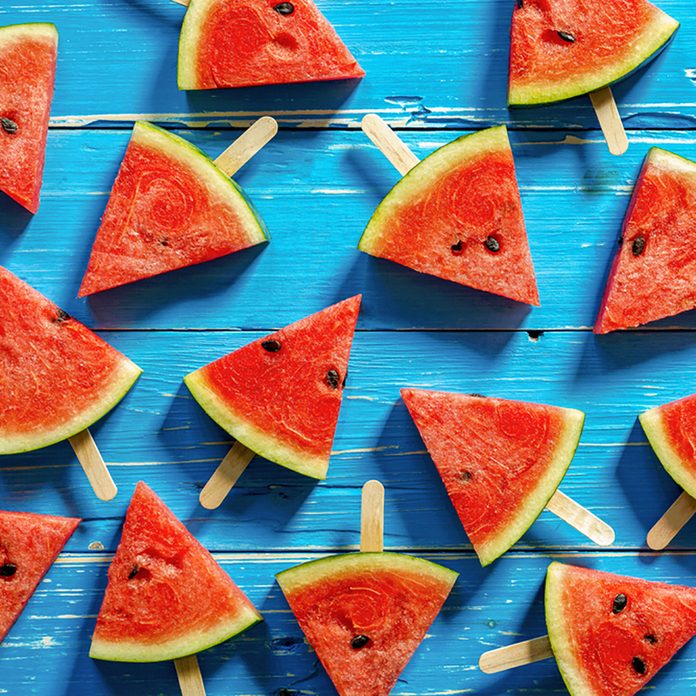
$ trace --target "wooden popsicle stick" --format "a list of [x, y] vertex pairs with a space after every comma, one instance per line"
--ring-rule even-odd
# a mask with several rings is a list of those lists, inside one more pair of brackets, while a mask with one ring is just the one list
[[362, 491], [361, 522], [360, 552], [383, 552], [384, 507], [384, 487], [378, 480], [370, 480], [364, 484]]
[[205, 688], [196, 655], [193, 655], [175, 660], [175, 666], [182, 696], [206, 696]]
[[199, 498], [201, 505], [209, 510], [219, 507], [256, 454], [241, 443], [237, 441], [229, 451], [201, 491]]
[[93, 439], [89, 430], [85, 430], [73, 436], [68, 439], [97, 497], [105, 502], [111, 500], [117, 495], [117, 488], [96, 444]]
[[556, 490], [546, 507], [550, 511], [600, 546], [609, 546], [615, 541], [615, 533], [612, 527], [600, 519], [588, 510], [559, 490]]
[[610, 153], [614, 155], [620, 155], [626, 152], [629, 145], [626, 133], [615, 101], [610, 87], [606, 87], [590, 93], [589, 96], [597, 116], [601, 128], [608, 146]]
[[269, 116], [263, 116], [256, 121], [239, 136], [215, 161], [216, 166], [231, 177], [269, 142], [278, 133], [278, 125], [275, 119]]
[[361, 127], [364, 132], [402, 176], [406, 174], [419, 163], [419, 159], [397, 135], [381, 117], [376, 114], [366, 114], [362, 120]]
[[485, 652], [479, 658], [479, 667], [485, 674], [492, 674], [553, 657], [553, 653], [548, 636], [543, 636]]
[[647, 545], [654, 550], [661, 550], [665, 548], [682, 528], [691, 518], [696, 512], [696, 500], [686, 492], [684, 490], [676, 500], [650, 530], [647, 536]]

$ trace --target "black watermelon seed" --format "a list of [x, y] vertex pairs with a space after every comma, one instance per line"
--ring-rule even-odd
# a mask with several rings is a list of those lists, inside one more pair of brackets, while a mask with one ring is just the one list
[[634, 657], [631, 664], [634, 670], [639, 674], [643, 675], [646, 671], [646, 667], [645, 663], [642, 659], [638, 657]]
[[131, 570], [128, 577], [128, 581], [134, 579], [139, 572], [140, 568], [138, 564], [135, 564]]
[[477, 393], [469, 393], [468, 396], [478, 398], [486, 398], [483, 394]]
[[517, 7], [521, 9], [523, 6], [523, 0], [516, 0], [517, 6]]
[[55, 318], [53, 319], [54, 323], [61, 323], [70, 320], [71, 316], [66, 312], [62, 309], [58, 308], [57, 313]]
[[576, 40], [574, 35], [568, 32], [559, 30], [560, 31], [557, 31], [558, 36], [563, 40], [570, 43], [574, 43]]
[[463, 481], [467, 481], [471, 480], [472, 476], [472, 474], [468, 471], [462, 471], [460, 476]]
[[344, 387], [346, 386], [347, 379], [348, 375], [348, 372], [345, 373], [341, 386]]
[[5, 132], [11, 135], [17, 133], [18, 129], [18, 124], [12, 120], [6, 117], [0, 117], [0, 124]]
[[357, 634], [351, 641], [351, 647], [356, 650], [362, 648], [368, 644], [370, 640], [369, 637], [363, 634]]
[[262, 348], [267, 351], [273, 353], [277, 352], [281, 350], [281, 342], [275, 339], [271, 339], [262, 342]]
[[487, 249], [492, 252], [497, 253], [500, 249], [500, 243], [496, 238], [492, 236], [488, 236], [484, 243]]
[[451, 249], [452, 253], [456, 255], [461, 253], [463, 249], [463, 244], [462, 240], [458, 240], [456, 244], [451, 245]]
[[326, 375], [326, 380], [328, 385], [333, 389], [338, 389], [340, 382], [340, 378], [339, 374], [336, 370], [330, 369]]
[[7, 562], [0, 566], [0, 577], [10, 577], [14, 576], [17, 570], [17, 566], [15, 564]]
[[657, 643], [657, 638], [652, 634], [647, 634], [643, 637], [648, 643], [655, 644]]
[[273, 7], [273, 9], [280, 14], [288, 16], [294, 13], [295, 8], [292, 2], [282, 2]]
[[625, 594], [619, 592], [614, 599], [613, 603], [612, 612], [616, 614], [620, 613], [626, 607], [627, 603], [627, 598]]
[[645, 248], [646, 242], [645, 238], [643, 236], [639, 236], [634, 239], [632, 246], [632, 252], [634, 256], [639, 256], [643, 253]]
[[165, 237], [161, 239], [160, 238], [159, 242], [162, 246], [166, 247], [169, 246], [169, 241], [167, 237]]
[[617, 241], [618, 246], [621, 247], [623, 244], [624, 240], [623, 236], [622, 236], [618, 238]]

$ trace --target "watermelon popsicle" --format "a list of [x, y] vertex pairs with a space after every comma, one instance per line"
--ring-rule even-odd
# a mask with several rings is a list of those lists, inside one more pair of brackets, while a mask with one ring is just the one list
[[309, 562], [279, 573], [276, 578], [302, 630], [341, 696], [387, 696], [439, 613], [458, 576], [456, 572], [437, 564], [404, 554], [383, 552], [383, 534], [384, 488], [379, 481], [369, 481], [363, 486], [362, 499], [360, 552], [332, 556]]
[[36, 450], [67, 439], [73, 448], [97, 497], [110, 501], [118, 492], [88, 428], [114, 408], [131, 388], [141, 373], [140, 368], [78, 321], [5, 268], [0, 267], [0, 392], [0, 455], [16, 454]]
[[485, 674], [493, 674], [554, 656], [570, 696], [632, 696], [646, 685], [696, 633], [696, 588], [649, 581], [552, 561], [547, 570], [544, 602], [548, 635], [485, 652], [479, 658], [479, 667]]
[[628, 147], [628, 141], [611, 90], [609, 86], [630, 74], [659, 53], [675, 32], [680, 24], [646, 0], [590, 0], [581, 4], [567, 0], [550, 3], [545, 0], [517, 0], [513, 10], [510, 48], [508, 102], [511, 107], [541, 105], [589, 94], [610, 151], [614, 155], [623, 154]]
[[194, 397], [211, 418], [237, 440], [201, 492], [200, 503], [210, 510], [220, 505], [255, 454], [311, 478], [322, 479], [326, 477], [348, 369], [349, 358], [362, 296], [354, 296], [242, 347], [187, 375], [183, 380]]

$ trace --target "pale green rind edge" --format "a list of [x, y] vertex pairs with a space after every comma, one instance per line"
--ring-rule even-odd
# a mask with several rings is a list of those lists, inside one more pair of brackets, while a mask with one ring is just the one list
[[646, 161], [648, 161], [655, 166], [670, 170], [671, 172], [693, 177], [696, 176], [696, 162], [666, 149], [654, 146], [650, 148], [646, 157]]
[[661, 407], [657, 407], [639, 415], [639, 420], [651, 446], [659, 460], [667, 472], [683, 490], [693, 497], [696, 497], [696, 475], [690, 472], [687, 466], [681, 458], [669, 444], [669, 439], [662, 424]]
[[237, 440], [257, 454], [275, 463], [309, 477], [321, 480], [326, 478], [329, 463], [328, 459], [309, 455], [299, 450], [288, 446], [262, 431], [235, 413], [233, 409], [219, 397], [209, 385], [201, 369], [184, 376], [184, 382], [198, 403], [214, 421]]
[[286, 596], [301, 588], [322, 582], [324, 580], [357, 570], [387, 568], [391, 570], [402, 570], [406, 572], [416, 572], [437, 578], [453, 586], [459, 574], [455, 571], [430, 561], [405, 554], [389, 552], [362, 552], [336, 555], [302, 564], [276, 574], [276, 578], [283, 592]]
[[559, 486], [569, 467], [579, 443], [584, 424], [585, 416], [583, 412], [573, 409], [557, 407], [565, 414], [565, 428], [557, 444], [554, 457], [544, 476], [540, 478], [535, 488], [520, 505], [521, 513], [501, 531], [496, 538], [475, 548], [482, 566], [486, 566], [502, 555], [518, 541], [540, 515]]
[[22, 35], [33, 36], [37, 34], [45, 34], [46, 37], [53, 39], [57, 42], [58, 38], [58, 31], [55, 24], [48, 22], [33, 22], [31, 23], [25, 23], [0, 26], [0, 40], [2, 37], [2, 33], [6, 31], [18, 37]]
[[562, 678], [571, 696], [590, 696], [596, 692], [583, 676], [583, 670], [575, 658], [576, 653], [572, 649], [569, 633], [566, 629], [567, 623], [564, 614], [564, 605], [561, 598], [562, 594], [563, 577], [567, 570], [565, 565], [554, 561], [548, 566], [545, 587], [545, 615], [549, 640]]
[[510, 150], [510, 145], [506, 127], [501, 125], [460, 137], [440, 147], [422, 160], [397, 182], [378, 205], [368, 223], [358, 243], [358, 249], [371, 255], [379, 256], [376, 250], [376, 245], [384, 234], [383, 227], [403, 202], [422, 192], [424, 185], [447, 173], [453, 164], [461, 163], [470, 157], [478, 156], [483, 153], [503, 149]]
[[134, 142], [162, 151], [168, 156], [175, 158], [195, 172], [198, 179], [209, 185], [218, 195], [232, 206], [239, 215], [251, 245], [259, 244], [269, 240], [270, 236], [263, 220], [242, 188], [231, 178], [224, 173], [207, 154], [184, 138], [145, 121], [138, 121], [135, 125], [132, 138]]
[[202, 26], [207, 16], [207, 12], [202, 7], [202, 3], [198, 0], [190, 0], [182, 25], [179, 40], [177, 66], [177, 85], [179, 90], [195, 90], [199, 88], [195, 69], [196, 65], [193, 57], [196, 53], [202, 31]]
[[655, 8], [658, 14], [636, 46], [632, 55], [601, 70], [591, 72], [587, 77], [573, 80], [563, 84], [555, 81], [543, 86], [536, 85], [514, 88], [511, 84], [508, 91], [508, 105], [512, 107], [521, 106], [537, 106], [561, 101], [582, 95], [610, 86], [626, 77], [652, 58], [665, 46], [681, 24], [659, 9]]
[[9, 437], [5, 434], [0, 433], [0, 455], [15, 454], [39, 449], [67, 439], [83, 431], [100, 419], [115, 407], [129, 391], [142, 372], [142, 370], [123, 355], [118, 372], [115, 376], [106, 394], [102, 394], [100, 399], [94, 402], [91, 407], [60, 427], [31, 437], [23, 433], [21, 437]]
[[93, 639], [90, 649], [89, 656], [94, 659], [116, 662], [157, 662], [173, 660], [192, 655], [215, 646], [230, 639], [263, 620], [261, 614], [252, 607], [245, 607], [243, 613], [232, 620], [222, 620], [216, 627], [203, 631], [197, 631], [170, 641], [155, 644], [132, 642], [121, 640], [113, 642]]

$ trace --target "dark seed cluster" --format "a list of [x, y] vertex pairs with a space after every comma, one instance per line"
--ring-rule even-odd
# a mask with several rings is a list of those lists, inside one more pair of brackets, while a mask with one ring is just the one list
[[639, 256], [643, 253], [645, 248], [646, 242], [645, 238], [643, 236], [639, 236], [634, 239], [632, 246], [632, 254], [635, 256]]
[[450, 248], [451, 248], [452, 253], [456, 255], [461, 253], [463, 249], [463, 244], [462, 240], [458, 240], [455, 244], [452, 244]]
[[488, 236], [484, 243], [484, 244], [489, 251], [496, 253], [500, 250], [500, 243], [496, 238], [492, 236]]
[[613, 613], [616, 614], [620, 613], [626, 607], [627, 603], [627, 598], [625, 594], [621, 593], [614, 598], [612, 610]]
[[326, 375], [326, 381], [329, 386], [333, 389], [338, 389], [340, 382], [340, 376], [338, 372], [334, 369], [330, 369]]
[[295, 8], [292, 2], [282, 2], [273, 7], [275, 11], [282, 15], [290, 15], [294, 13]]
[[275, 339], [271, 339], [262, 342], [262, 348], [267, 351], [273, 353], [277, 352], [281, 350], [281, 342]]
[[0, 577], [8, 578], [14, 576], [17, 570], [17, 565], [8, 562], [0, 565]]
[[569, 43], [574, 43], [576, 40], [575, 36], [571, 33], [564, 31], [558, 30], [557, 33], [560, 38], [564, 41], [568, 42]]
[[131, 580], [135, 578], [139, 572], [140, 568], [138, 564], [135, 564], [131, 570], [128, 576], [128, 580]]
[[634, 670], [639, 674], [643, 675], [646, 671], [646, 664], [642, 659], [638, 657], [634, 657], [631, 664]]
[[11, 135], [17, 133], [19, 127], [17, 123], [11, 119], [4, 117], [0, 117], [0, 125], [5, 132]]
[[351, 647], [356, 650], [360, 649], [366, 646], [370, 641], [369, 637], [363, 634], [355, 635], [351, 641]]
[[656, 644], [657, 642], [657, 638], [652, 634], [647, 634], [643, 637], [648, 643], [652, 644]]

